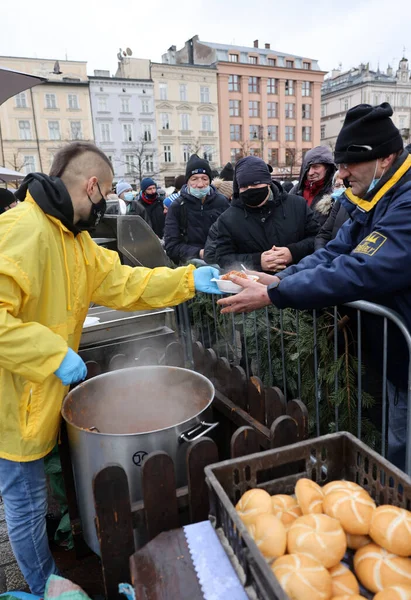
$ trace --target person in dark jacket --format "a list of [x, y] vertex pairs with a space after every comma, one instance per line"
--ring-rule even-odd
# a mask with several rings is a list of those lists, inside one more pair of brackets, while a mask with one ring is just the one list
[[138, 202], [146, 211], [150, 224], [155, 234], [162, 240], [164, 233], [165, 217], [163, 203], [158, 194], [156, 182], [150, 178], [144, 178], [141, 182], [140, 186], [141, 190]]
[[17, 200], [13, 193], [9, 190], [4, 188], [0, 188], [0, 214], [1, 214], [14, 207], [17, 205]]
[[141, 217], [150, 224], [147, 214], [143, 207], [139, 205], [135, 198], [131, 185], [125, 181], [119, 181], [116, 186], [116, 193], [119, 200], [107, 208], [106, 214], [123, 215], [136, 215]]
[[[387, 102], [379, 106], [359, 105], [348, 111], [336, 143], [335, 156], [341, 175], [350, 185], [340, 200], [352, 217], [340, 229], [335, 239], [296, 266], [292, 266], [276, 277], [265, 275], [264, 285], [237, 278], [232, 279], [246, 290], [219, 303], [227, 305], [225, 312], [247, 312], [273, 304], [279, 308], [316, 309], [359, 300], [368, 300], [396, 311], [404, 321], [407, 328], [411, 331], [411, 271], [409, 267], [411, 252], [411, 156], [404, 148], [400, 133], [392, 121], [393, 110]], [[387, 387], [389, 402], [388, 437], [388, 459], [401, 469], [411, 470], [406, 463], [407, 428], [407, 403], [409, 351], [403, 336], [396, 327], [388, 324], [389, 351], [387, 358]], [[366, 332], [372, 338], [375, 326]]]
[[[350, 219], [349, 214], [341, 203], [340, 200], [346, 189], [343, 181], [339, 176], [339, 171], [335, 172], [333, 180], [333, 191], [331, 195], [323, 198], [318, 204], [320, 211], [329, 212], [329, 216], [321, 228], [315, 239], [315, 250], [325, 247], [328, 242], [335, 238], [339, 230], [346, 220]], [[331, 206], [331, 211], [329, 211], [329, 206]], [[324, 209], [320, 206], [323, 205]]]
[[262, 159], [254, 156], [248, 156], [241, 159], [236, 165], [234, 183], [234, 198], [229, 209], [218, 219], [218, 233], [215, 249], [215, 262], [223, 268], [238, 267], [241, 263], [254, 270], [271, 272], [283, 269], [288, 265], [296, 263], [314, 250], [314, 238], [318, 231], [319, 226], [313, 212], [299, 196], [286, 194], [279, 183], [272, 182], [268, 168]]
[[204, 259], [204, 249], [210, 227], [229, 206], [229, 201], [210, 184], [212, 175], [209, 162], [196, 155], [192, 155], [187, 163], [186, 172], [186, 183], [183, 187], [179, 196], [169, 207], [166, 219], [164, 240], [167, 254], [174, 263], [181, 264], [195, 258]]
[[282, 185], [283, 191], [287, 193], [290, 193], [293, 188], [294, 187], [292, 182], [290, 181], [285, 181]]
[[319, 214], [316, 215], [321, 226], [328, 217], [331, 208], [330, 204], [328, 213], [318, 212], [317, 207], [318, 203], [323, 197], [332, 193], [332, 186], [333, 178], [336, 168], [330, 148], [319, 146], [310, 150], [305, 154], [300, 172], [299, 183], [289, 192], [303, 196], [310, 207]]
[[219, 176], [219, 177], [225, 181], [228, 181], [233, 182], [234, 178], [234, 168], [231, 162], [228, 162], [223, 168]]

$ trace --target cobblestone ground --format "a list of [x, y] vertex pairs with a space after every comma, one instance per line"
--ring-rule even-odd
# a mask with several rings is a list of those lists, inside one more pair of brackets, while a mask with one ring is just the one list
[[[20, 590], [29, 591], [22, 574], [14, 558], [8, 538], [5, 520], [3, 503], [0, 497], [0, 593], [1, 593], [7, 590]], [[5, 573], [6, 585], [5, 589], [1, 589], [2, 581], [1, 573]]]

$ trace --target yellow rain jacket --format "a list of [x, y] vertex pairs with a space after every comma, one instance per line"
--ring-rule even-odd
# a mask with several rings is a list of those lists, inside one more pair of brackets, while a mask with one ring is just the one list
[[68, 388], [53, 374], [60, 365], [69, 347], [78, 350], [84, 320], [91, 302], [122, 310], [140, 310], [176, 305], [193, 297], [195, 292], [192, 266], [175, 269], [161, 268], [151, 269], [122, 266], [116, 253], [99, 247], [85, 231], [75, 237], [58, 219], [44, 213], [28, 193], [25, 202], [0, 216], [0, 458], [16, 461], [29, 461], [41, 458], [51, 451], [58, 435], [61, 405]]

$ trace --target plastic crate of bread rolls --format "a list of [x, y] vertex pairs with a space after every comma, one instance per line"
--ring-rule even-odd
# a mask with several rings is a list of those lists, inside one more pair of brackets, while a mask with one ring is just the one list
[[210, 498], [210, 520], [249, 597], [264, 600], [338, 600], [342, 598], [388, 600], [411, 600], [411, 479], [348, 432], [341, 432], [230, 460], [206, 467], [205, 471]]

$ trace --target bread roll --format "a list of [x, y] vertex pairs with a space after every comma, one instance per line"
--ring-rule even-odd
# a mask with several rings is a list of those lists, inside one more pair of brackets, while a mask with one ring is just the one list
[[332, 578], [332, 592], [334, 596], [343, 595], [348, 595], [359, 594], [359, 586], [355, 576], [344, 564], [341, 563], [330, 569], [330, 574]]
[[332, 600], [367, 600], [364, 596], [356, 594], [352, 595], [336, 596], [333, 596]]
[[323, 507], [326, 514], [339, 520], [346, 533], [357, 535], [368, 535], [372, 516], [376, 504], [365, 490], [354, 491], [346, 489], [341, 489], [330, 493], [324, 498]]
[[373, 542], [372, 541], [370, 537], [366, 535], [355, 535], [346, 533], [347, 543], [347, 547], [353, 550], [357, 550], [364, 546], [369, 544]]
[[411, 600], [411, 586], [407, 585], [400, 585], [396, 586], [391, 586], [385, 589], [374, 596], [374, 600]]
[[320, 515], [308, 515], [298, 518], [291, 526], [288, 532], [287, 546], [289, 554], [302, 553], [312, 556], [327, 568], [331, 568], [339, 563], [343, 557], [346, 551], [346, 536], [339, 522], [335, 519], [322, 514]]
[[388, 505], [382, 505], [375, 510], [372, 516], [369, 535], [375, 543], [396, 555], [403, 556], [411, 556], [411, 512], [404, 509]]
[[319, 514], [323, 513], [323, 500], [324, 498], [322, 488], [312, 480], [304, 478], [301, 478], [296, 485], [295, 492], [298, 504], [300, 507], [303, 515], [312, 514]]
[[291, 555], [286, 555], [277, 559], [273, 564], [271, 568], [278, 581], [289, 597], [295, 600], [330, 600], [332, 593], [332, 581], [331, 576], [325, 567], [317, 561], [309, 556], [302, 554], [295, 554]]
[[297, 501], [294, 497], [287, 495], [280, 494], [272, 496], [272, 511], [275, 516], [280, 519], [285, 526], [287, 531], [289, 527], [297, 518], [303, 515], [300, 507], [298, 505]]
[[342, 489], [348, 489], [352, 491], [364, 491], [362, 487], [358, 484], [354, 482], [343, 480], [336, 480], [338, 481], [333, 481], [329, 483], [322, 487], [323, 494], [325, 496], [334, 491], [338, 491]]
[[382, 590], [386, 587], [403, 584], [411, 585], [411, 559], [397, 556], [374, 544], [370, 544], [356, 551], [354, 558], [354, 570], [360, 582], [364, 587], [373, 592], [377, 592]]
[[260, 551], [267, 560], [271, 561], [285, 554], [286, 548], [287, 535], [284, 525], [278, 518], [271, 514], [263, 514], [258, 516], [252, 524], [247, 527], [256, 544]]
[[252, 524], [259, 515], [264, 514], [271, 513], [271, 496], [265, 491], [261, 489], [251, 489], [244, 493], [240, 500], [236, 505], [236, 509], [241, 519], [246, 526]]

